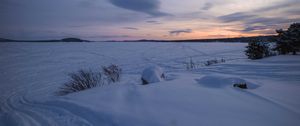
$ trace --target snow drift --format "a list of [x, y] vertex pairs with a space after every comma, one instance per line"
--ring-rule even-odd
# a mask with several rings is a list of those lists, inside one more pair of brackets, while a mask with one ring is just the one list
[[[248, 60], [244, 53], [246, 43], [0, 43], [0, 126], [44, 126], [61, 125], [65, 126], [88, 125], [94, 125], [151, 126], [155, 125], [160, 126], [176, 125], [181, 126], [197, 126], [201, 125], [210, 126], [298, 126], [300, 122], [300, 56], [277, 56], [255, 61]], [[112, 63], [117, 63], [122, 69], [122, 79], [117, 83], [94, 88], [70, 94], [66, 96], [55, 96], [54, 94], [68, 79], [67, 74], [71, 72], [86, 68], [97, 69], [101, 66], [106, 66]], [[158, 65], [168, 73], [168, 81], [161, 81], [156, 84], [140, 85], [141, 71], [152, 64]], [[191, 56], [195, 62], [204, 62], [213, 58], [220, 59], [224, 58], [227, 62], [210, 66], [202, 66], [192, 71], [186, 71], [184, 64]], [[248, 83], [252, 88], [245, 90], [231, 87], [235, 81]], [[162, 72], [154, 70], [154, 75], [161, 75]], [[156, 77], [155, 81], [160, 80]]]

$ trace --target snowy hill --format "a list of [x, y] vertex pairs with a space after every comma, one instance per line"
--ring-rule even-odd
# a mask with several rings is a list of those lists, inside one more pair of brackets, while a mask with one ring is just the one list
[[[60, 125], [64, 126], [85, 125], [107, 125], [138, 126], [142, 125], [151, 126], [155, 125], [166, 126], [197, 126], [201, 125], [216, 126], [248, 126], [297, 126], [300, 122], [300, 56], [277, 56], [254, 61], [246, 59], [244, 55], [246, 43], [42, 43], [0, 43], [0, 125], [6, 126], [23, 125], [27, 126], [42, 125]], [[112, 63], [117, 64], [124, 70], [121, 81], [117, 83], [70, 94], [65, 96], [56, 96], [55, 92], [68, 80], [67, 74], [82, 69], [100, 70], [102, 65], [107, 65]], [[162, 67], [166, 72], [166, 81], [144, 85], [140, 81], [144, 67], [155, 65]], [[226, 62], [215, 64], [208, 66], [202, 65], [208, 60], [225, 58]], [[233, 83], [248, 83], [249, 89], [234, 88]], [[191, 70], [186, 70], [186, 65], [192, 59], [198, 68]]]

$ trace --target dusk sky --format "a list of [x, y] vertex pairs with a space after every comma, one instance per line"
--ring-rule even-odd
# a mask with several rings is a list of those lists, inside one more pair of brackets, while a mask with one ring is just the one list
[[75, 37], [92, 40], [120, 40], [143, 39], [185, 39], [208, 38], [217, 38], [247, 36], [264, 35], [268, 35], [276, 33], [273, 29], [286, 28], [292, 23], [300, 21], [300, 0], [0, 0], [0, 37], [14, 39], [58, 39], [66, 37]]

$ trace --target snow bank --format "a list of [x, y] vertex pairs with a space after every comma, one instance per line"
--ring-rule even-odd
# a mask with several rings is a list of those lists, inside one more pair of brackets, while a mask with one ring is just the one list
[[[276, 56], [254, 61], [246, 59], [243, 51], [247, 43], [129, 43], [124, 43], [4, 43], [0, 43], [0, 122], [0, 126], [13, 126], [18, 125], [25, 126], [54, 125], [65, 126], [90, 125], [155, 126], [276, 126], [298, 126], [300, 122], [300, 57], [288, 55], [284, 56]], [[112, 64], [111, 63], [119, 64], [123, 71], [122, 79], [119, 83], [91, 89], [61, 97], [54, 96], [54, 92], [68, 79], [67, 73], [86, 68], [99, 69], [99, 66]], [[157, 84], [140, 85], [141, 71], [150, 64], [157, 64], [168, 72], [168, 81], [163, 81], [157, 76], [164, 72], [158, 70], [151, 71], [156, 77]], [[203, 62], [213, 58], [224, 58], [227, 62], [206, 67], [202, 67], [197, 70], [186, 71], [183, 63], [191, 57], [196, 61]], [[247, 90], [241, 90], [231, 87], [234, 81], [238, 82], [242, 81], [258, 87]]]
[[259, 87], [259, 85], [254, 83], [250, 81], [248, 81], [239, 77], [232, 77], [217, 75], [208, 75], [206, 76], [205, 76], [200, 79], [196, 79], [196, 80], [201, 86], [211, 88], [220, 88], [233, 87], [233, 85], [239, 83], [243, 83], [247, 84], [248, 89], [255, 89]]

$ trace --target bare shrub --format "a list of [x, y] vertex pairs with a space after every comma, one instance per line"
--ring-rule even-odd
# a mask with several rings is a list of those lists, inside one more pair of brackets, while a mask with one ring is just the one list
[[209, 66], [215, 64], [221, 63], [225, 62], [225, 59], [222, 58], [221, 60], [213, 59], [215, 60], [209, 60], [205, 62], [204, 63], [205, 66]]
[[188, 70], [192, 70], [197, 69], [201, 66], [210, 66], [214, 64], [223, 63], [227, 61], [223, 58], [219, 59], [216, 59], [210, 60], [199, 62], [194, 62], [192, 58], [191, 57], [189, 61], [185, 63], [187, 71]]
[[226, 60], [222, 58], [220, 61], [222, 63], [226, 62]]
[[197, 66], [195, 62], [194, 62], [192, 58], [190, 58], [190, 61], [186, 63], [186, 69], [188, 70], [192, 70], [198, 68], [195, 66]]
[[114, 83], [120, 81], [120, 77], [122, 70], [120, 67], [114, 64], [111, 64], [111, 65], [107, 67], [103, 66], [102, 67], [103, 72], [106, 77], [107, 78], [109, 83], [112, 82]]
[[210, 66], [210, 65], [218, 63], [218, 61], [216, 60], [209, 60], [205, 62], [204, 65], [206, 66]]
[[70, 80], [64, 84], [64, 86], [59, 89], [61, 90], [56, 93], [59, 95], [65, 95], [71, 93], [80, 91], [91, 88], [98, 86], [100, 86], [104, 84], [104, 82], [102, 78], [102, 74], [99, 72], [93, 72], [90, 70], [81, 70], [75, 73], [71, 73], [69, 74]]
[[[78, 72], [69, 74], [70, 80], [64, 84], [56, 94], [62, 96], [60, 95], [65, 95], [71, 93], [80, 91], [98, 86], [101, 86], [105, 84], [110, 84], [111, 82], [116, 83], [114, 82], [120, 81], [121, 69], [116, 65], [113, 64], [107, 67], [103, 66], [102, 69], [103, 71], [98, 72], [94, 72], [90, 70], [79, 70]], [[101, 75], [103, 75], [104, 73], [105, 77]]]

